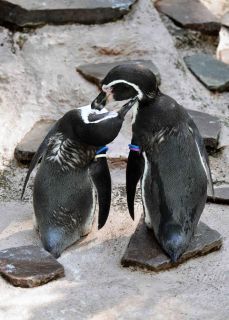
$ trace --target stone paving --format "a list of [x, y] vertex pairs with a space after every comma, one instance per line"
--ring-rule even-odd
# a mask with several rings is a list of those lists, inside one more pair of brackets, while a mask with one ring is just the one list
[[199, 222], [195, 235], [192, 239], [188, 248], [181, 257], [176, 263], [172, 263], [168, 256], [163, 252], [154, 236], [153, 232], [148, 229], [142, 219], [141, 219], [134, 234], [131, 237], [129, 243], [125, 252], [122, 258], [121, 263], [124, 267], [137, 267], [142, 268], [148, 270], [157, 272], [175, 267], [189, 259], [204, 255], [220, 249], [222, 245], [222, 237], [217, 231], [210, 228], [205, 224], [201, 222]]
[[95, 83], [100, 89], [100, 83], [111, 69], [120, 64], [125, 64], [130, 62], [133, 63], [139, 63], [143, 65], [152, 71], [155, 75], [156, 76], [158, 85], [160, 85], [161, 81], [161, 77], [159, 72], [157, 68], [153, 62], [149, 60], [134, 60], [130, 59], [132, 60], [119, 60], [115, 62], [110, 63], [106, 63], [90, 64], [81, 65], [76, 68], [78, 72], [82, 74], [87, 80], [93, 82], [91, 83]]
[[223, 91], [229, 91], [229, 65], [217, 60], [209, 55], [205, 54], [195, 54], [197, 55], [188, 56], [184, 58], [185, 62], [189, 68], [196, 76], [209, 90], [214, 91], [222, 92]]
[[89, 1], [91, 0], [67, 0], [63, 1], [59, 0], [34, 1], [28, 0], [0, 0], [0, 18], [3, 22], [22, 27], [31, 27], [43, 25], [47, 23], [56, 24], [72, 23], [93, 24], [99, 24], [117, 20], [122, 17], [130, 11], [131, 7], [137, 0], [110, 0], [106, 1], [100, 0]]
[[166, 0], [158, 0], [155, 4], [156, 8], [161, 12], [167, 15], [183, 27], [192, 29], [200, 31], [206, 33], [214, 33], [218, 34], [220, 27], [220, 23], [218, 19], [198, 0], [191, 0], [193, 1], [186, 0], [172, 0], [174, 1]]
[[[214, 186], [227, 188], [229, 184], [228, 113], [229, 92], [213, 94], [199, 82], [188, 69], [183, 61], [183, 57], [195, 53], [206, 53], [214, 55], [216, 48], [214, 35], [206, 38], [202, 34], [186, 29], [185, 33], [171, 21], [167, 23], [154, 7], [154, 1], [140, 0], [134, 4], [128, 14], [118, 21], [99, 25], [70, 24], [66, 25], [48, 25], [38, 28], [20, 29], [9, 23], [0, 28], [0, 128], [3, 128], [0, 135], [0, 165], [2, 169], [0, 176], [0, 249], [30, 245], [41, 246], [39, 237], [32, 227], [32, 195], [33, 173], [23, 202], [18, 201], [27, 169], [17, 164], [13, 159], [16, 146], [38, 121], [46, 119], [56, 120], [70, 109], [87, 104], [95, 98], [99, 90], [74, 69], [78, 66], [102, 63], [115, 63], [122, 60], [150, 60], [155, 64], [161, 76], [161, 90], [174, 98], [187, 109], [205, 112], [218, 118], [216, 122], [221, 128], [221, 134], [216, 130], [218, 149], [210, 158]], [[95, 320], [112, 319], [180, 319], [225, 320], [228, 314], [228, 287], [227, 282], [229, 253], [228, 248], [228, 206], [208, 203], [201, 218], [203, 222], [219, 232], [223, 238], [223, 247], [218, 251], [203, 257], [188, 261], [177, 268], [157, 274], [121, 267], [120, 260], [142, 214], [139, 192], [136, 198], [136, 219], [133, 223], [128, 214], [125, 196], [125, 161], [114, 161], [115, 156], [125, 160], [128, 150], [131, 116], [130, 114], [117, 139], [110, 147], [112, 158], [109, 162], [113, 181], [112, 206], [107, 224], [99, 233], [96, 229], [96, 222], [90, 235], [77, 244], [66, 250], [58, 261], [65, 267], [65, 278], [51, 282], [39, 288], [27, 289], [15, 288], [0, 277], [0, 318], [17, 319], [90, 319]], [[171, 34], [171, 28], [179, 33], [181, 46], [177, 48], [177, 35]], [[189, 39], [202, 46], [191, 45]]]
[[50, 254], [42, 248], [37, 246], [22, 246], [20, 247], [8, 248], [5, 250], [0, 251], [0, 274], [8, 281], [15, 286], [19, 287], [30, 288], [45, 284], [53, 279], [57, 279], [64, 276], [64, 269], [62, 265]]

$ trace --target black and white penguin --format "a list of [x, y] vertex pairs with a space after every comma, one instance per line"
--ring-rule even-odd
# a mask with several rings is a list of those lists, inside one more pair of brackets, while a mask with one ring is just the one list
[[106, 158], [106, 152], [107, 148], [104, 145], [111, 142], [118, 134], [120, 130], [127, 111], [132, 107], [133, 101], [124, 106], [117, 112], [107, 112], [105, 108], [101, 111], [93, 110], [88, 106], [72, 110], [66, 113], [54, 126], [50, 131], [40, 146], [33, 159], [26, 177], [22, 193], [22, 198], [30, 175], [38, 161], [42, 159], [35, 178], [33, 193], [33, 204], [37, 227], [39, 231], [44, 248], [58, 258], [63, 250], [90, 232], [94, 218], [96, 201], [96, 190], [98, 195], [99, 209], [98, 229], [102, 228], [106, 222], [109, 213], [111, 197], [111, 180]]
[[115, 67], [109, 72], [102, 82], [102, 92], [92, 103], [92, 108], [100, 109], [100, 102], [103, 106], [105, 101], [113, 99], [117, 101], [136, 98], [133, 114], [132, 129], [133, 133], [128, 160], [126, 178], [127, 198], [130, 215], [134, 220], [134, 201], [137, 183], [141, 178], [141, 187], [145, 221], [146, 225], [153, 230], [158, 241], [164, 250], [170, 257], [173, 262], [177, 261], [187, 248], [189, 244], [205, 205], [207, 194], [207, 179], [212, 184], [208, 160], [203, 140], [195, 124], [183, 107], [170, 97], [160, 92], [154, 74], [143, 66], [129, 63]]

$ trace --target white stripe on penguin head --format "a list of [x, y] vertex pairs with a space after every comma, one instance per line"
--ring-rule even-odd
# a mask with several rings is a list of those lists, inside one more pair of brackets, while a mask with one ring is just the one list
[[138, 97], [140, 101], [143, 97], [143, 93], [137, 85], [133, 83], [129, 82], [125, 80], [119, 79], [121, 80], [115, 80], [106, 85], [104, 85], [103, 84], [102, 89], [104, 92], [108, 92], [106, 91], [112, 86], [120, 83], [124, 83], [134, 88], [138, 93], [137, 97]]
[[[96, 123], [98, 123], [104, 121], [108, 119], [117, 117], [118, 115], [118, 113], [113, 111], [109, 112], [108, 111], [106, 108], [101, 109], [103, 110], [91, 109], [91, 105], [89, 105], [79, 108], [78, 109], [80, 110], [81, 116], [82, 119], [85, 124]], [[93, 121], [89, 121], [88, 117], [89, 117], [90, 114], [104, 114], [104, 117], [100, 119]], [[105, 114], [106, 112], [106, 116]]]

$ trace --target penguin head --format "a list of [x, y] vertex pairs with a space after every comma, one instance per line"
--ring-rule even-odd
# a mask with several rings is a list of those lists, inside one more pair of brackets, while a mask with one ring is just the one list
[[91, 107], [95, 109], [101, 109], [105, 106], [108, 101], [119, 101], [136, 98], [140, 101], [153, 99], [156, 95], [158, 88], [156, 79], [155, 74], [141, 64], [131, 63], [115, 66], [107, 75], [102, 81], [101, 86], [102, 91], [92, 103]]

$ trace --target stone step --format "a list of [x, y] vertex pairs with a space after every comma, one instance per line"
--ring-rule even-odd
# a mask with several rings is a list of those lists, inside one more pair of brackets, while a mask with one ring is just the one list
[[138, 60], [122, 60], [109, 63], [108, 63], [86, 64], [78, 66], [76, 69], [80, 74], [84, 76], [85, 79], [95, 84], [99, 87], [101, 82], [107, 74], [111, 69], [118, 65], [129, 63], [141, 64], [152, 71], [155, 75], [157, 79], [158, 85], [160, 85], [161, 81], [161, 79], [159, 71], [155, 64], [150, 60], [146, 60], [140, 59]]
[[196, 232], [188, 248], [178, 261], [177, 263], [172, 263], [170, 259], [164, 252], [160, 247], [152, 232], [146, 226], [142, 219], [141, 219], [136, 230], [133, 235], [132, 235], [127, 248], [122, 258], [121, 263], [124, 267], [137, 267], [157, 272], [175, 267], [180, 264], [192, 258], [198, 257], [220, 249], [222, 245], [222, 237], [217, 231], [212, 229], [205, 224], [201, 222], [199, 222]]
[[208, 195], [207, 201], [210, 202], [220, 204], [229, 204], [229, 187], [227, 186], [223, 186], [225, 187], [215, 187], [214, 190], [215, 194], [215, 198], [212, 197], [212, 195]]
[[131, 7], [137, 0], [124, 0], [120, 1], [114, 0], [106, 0], [108, 1], [100, 0], [67, 0], [63, 1], [59, 0], [48, 0], [44, 1], [34, 0], [7, 0], [9, 1], [0, 0], [0, 21], [13, 24], [22, 27], [34, 27], [48, 23], [53, 24], [78, 23], [87, 24], [99, 24], [114, 21], [121, 18], [130, 11]]
[[218, 34], [220, 27], [220, 22], [202, 3], [198, 0], [159, 0], [154, 4], [158, 11], [166, 15], [176, 22], [179, 25], [186, 28], [199, 31], [204, 33], [211, 34]]
[[[33, 156], [46, 135], [51, 127], [55, 122], [55, 120], [40, 120], [34, 124], [33, 128], [26, 134], [22, 140], [17, 146], [14, 153], [16, 158], [19, 162], [23, 164], [27, 164], [31, 161]], [[193, 119], [200, 131], [200, 132], [204, 139], [205, 144], [208, 150], [212, 152], [217, 149], [218, 142], [220, 131], [220, 123], [218, 118], [210, 115], [209, 114], [191, 110], [188, 110], [189, 113]], [[131, 139], [131, 114], [129, 113], [119, 134], [117, 138], [109, 145], [109, 149], [108, 156], [112, 161], [120, 161], [118, 160], [126, 161], [129, 152], [128, 145]]]
[[64, 267], [49, 253], [42, 248], [35, 246], [24, 246], [20, 247], [10, 248], [0, 251], [0, 274], [8, 281], [14, 286], [26, 288], [30, 287], [36, 287], [44, 284], [50, 281], [64, 276]]
[[193, 110], [188, 110], [189, 115], [191, 116], [199, 130], [202, 137], [203, 137], [205, 144], [206, 148], [210, 150], [209, 151], [218, 149], [217, 148], [221, 129], [220, 119], [207, 113], [205, 113]]
[[184, 57], [184, 60], [187, 66], [190, 70], [197, 78], [201, 82], [211, 91], [219, 91], [217, 92], [229, 91], [229, 65], [220, 61], [216, 59], [210, 55], [206, 54], [194, 54], [196, 55], [188, 56]]
[[25, 164], [29, 163], [43, 140], [52, 126], [55, 122], [55, 120], [41, 120], [37, 122], [36, 122], [30, 131], [28, 132], [17, 146], [14, 153], [16, 159], [23, 164]]

